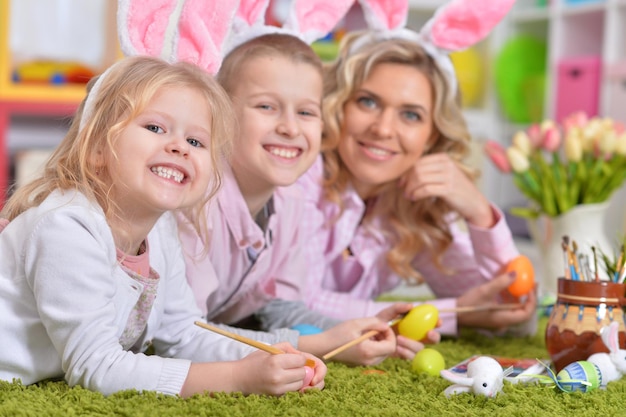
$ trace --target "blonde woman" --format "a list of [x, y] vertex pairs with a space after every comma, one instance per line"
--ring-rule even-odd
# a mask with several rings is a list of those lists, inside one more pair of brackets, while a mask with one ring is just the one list
[[[452, 76], [441, 68], [440, 59], [412, 39], [376, 37], [365, 31], [347, 35], [341, 44], [339, 57], [325, 71], [324, 127], [321, 157], [299, 181], [304, 188], [308, 203], [302, 227], [310, 263], [302, 275], [293, 275], [279, 284], [278, 295], [287, 299], [303, 299], [309, 307], [332, 317], [346, 319], [376, 314], [391, 303], [376, 302], [377, 296], [405, 282], [411, 284], [426, 283], [438, 299], [432, 303], [441, 308], [480, 305], [497, 301], [498, 294], [508, 286], [515, 277], [501, 276], [493, 279], [507, 262], [518, 254], [502, 212], [488, 201], [475, 185], [473, 171], [462, 162], [468, 151], [470, 136], [462, 114]], [[455, 334], [459, 326], [504, 327], [527, 321], [534, 315], [535, 299], [533, 294], [520, 309], [484, 313], [442, 314], [441, 334]], [[407, 342], [398, 337], [399, 353]], [[404, 356], [411, 356], [415, 349], [408, 349]]]

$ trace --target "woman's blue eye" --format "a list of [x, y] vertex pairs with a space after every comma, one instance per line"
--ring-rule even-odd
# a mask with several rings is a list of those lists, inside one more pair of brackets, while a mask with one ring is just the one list
[[376, 106], [376, 103], [372, 98], [368, 97], [359, 97], [361, 98], [357, 98], [357, 102], [363, 106], [368, 108], [372, 108]]
[[404, 117], [409, 120], [414, 121], [418, 121], [422, 120], [422, 118], [420, 114], [416, 112], [412, 111], [405, 111], [404, 113]]
[[152, 132], [157, 133], [163, 133], [164, 131], [163, 129], [156, 125], [148, 124], [150, 125], [145, 126], [146, 129]]
[[192, 138], [188, 138], [187, 141], [191, 146], [196, 147], [203, 147], [203, 144], [199, 141], [196, 139]]

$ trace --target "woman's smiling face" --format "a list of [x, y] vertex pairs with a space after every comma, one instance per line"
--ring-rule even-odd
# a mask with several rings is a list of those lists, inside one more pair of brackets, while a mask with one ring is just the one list
[[385, 183], [397, 180], [421, 157], [433, 133], [433, 91], [429, 80], [420, 70], [407, 65], [391, 63], [383, 63], [375, 66], [367, 78], [344, 105], [344, 120], [342, 128], [342, 137], [339, 143], [338, 150], [342, 160], [350, 172], [352, 184], [363, 199], [369, 197], [372, 189]]

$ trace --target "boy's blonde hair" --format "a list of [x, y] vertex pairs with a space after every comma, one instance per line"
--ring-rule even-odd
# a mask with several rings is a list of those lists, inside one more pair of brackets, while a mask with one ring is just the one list
[[[155, 95], [163, 88], [191, 88], [204, 97], [211, 111], [211, 140], [209, 145], [212, 156], [212, 182], [205, 198], [195, 205], [184, 210], [198, 232], [206, 243], [206, 228], [201, 216], [197, 215], [221, 185], [220, 163], [224, 154], [230, 152], [234, 127], [233, 114], [228, 97], [215, 80], [205, 71], [194, 65], [182, 62], [171, 64], [157, 58], [145, 56], [123, 58], [109, 68], [98, 83], [98, 87], [91, 91], [96, 79], [92, 79], [88, 85], [88, 94], [81, 103], [66, 135], [49, 159], [41, 176], [17, 189], [4, 206], [0, 216], [11, 220], [30, 208], [41, 204], [54, 189], [66, 190], [75, 189], [100, 205], [107, 219], [119, 218], [118, 207], [107, 198], [111, 186], [108, 174], [98, 163], [98, 152], [105, 151], [114, 157], [113, 144], [123, 129], [139, 114], [143, 111]], [[88, 95], [95, 94], [90, 100], [86, 120], [81, 121]], [[124, 233], [122, 229], [113, 232]]]
[[[378, 64], [387, 63], [411, 66], [424, 74], [430, 82], [433, 94], [433, 132], [424, 154], [447, 153], [471, 179], [475, 178], [476, 173], [462, 162], [469, 152], [470, 135], [462, 114], [459, 97], [450, 87], [444, 75], [431, 58], [419, 44], [407, 40], [395, 39], [375, 42], [359, 48], [357, 52], [350, 53], [351, 44], [360, 36], [360, 31], [345, 36], [341, 43], [339, 57], [325, 68], [323, 113], [324, 125], [322, 152], [324, 160], [324, 197], [342, 207], [340, 195], [346, 188], [349, 180], [347, 168], [340, 158], [337, 148], [341, 138], [345, 103], [352, 98], [356, 91]], [[374, 201], [370, 202], [372, 209], [367, 211], [362, 224], [371, 227], [371, 220], [375, 217], [381, 218], [386, 226], [384, 231], [392, 243], [392, 247], [387, 256], [387, 263], [392, 270], [406, 280], [422, 282], [421, 274], [414, 269], [411, 263], [417, 254], [424, 250], [432, 251], [435, 264], [442, 269], [441, 260], [443, 253], [452, 242], [452, 236], [447, 222], [451, 209], [445, 201], [439, 198], [413, 202], [403, 197], [403, 191], [395, 181], [380, 186]]]
[[307, 43], [292, 35], [286, 34], [274, 33], [256, 37], [240, 45], [231, 51], [225, 58], [217, 75], [217, 79], [220, 84], [231, 96], [236, 86], [242, 70], [247, 62], [252, 59], [260, 57], [270, 57], [277, 56], [289, 59], [293, 62], [309, 64], [317, 70], [322, 78], [322, 72], [323, 72], [321, 59]]

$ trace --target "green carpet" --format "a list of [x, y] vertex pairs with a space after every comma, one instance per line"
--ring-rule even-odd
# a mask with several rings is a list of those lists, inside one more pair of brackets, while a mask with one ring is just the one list
[[[506, 382], [502, 394], [494, 399], [464, 394], [447, 399], [442, 392], [450, 383], [442, 378], [412, 373], [409, 362], [397, 359], [388, 359], [382, 364], [373, 368], [351, 367], [333, 363], [329, 364], [325, 390], [303, 394], [291, 393], [280, 398], [218, 394], [213, 396], [197, 395], [188, 399], [132, 391], [122, 392], [107, 398], [81, 388], [70, 388], [63, 382], [48, 382], [26, 387], [20, 384], [0, 382], [0, 416], [85, 416], [107, 415], [128, 416], [401, 416], [438, 415], [461, 416], [597, 416], [626, 416], [626, 379], [610, 383], [607, 389], [583, 393], [566, 394], [555, 389], [536, 385], [513, 385]], [[533, 337], [516, 339], [510, 338], [488, 338], [466, 330], [458, 340], [447, 339], [435, 346], [446, 359], [446, 364], [450, 366], [474, 354], [489, 354], [506, 356], [543, 358], [547, 356], [543, 339], [546, 319], [542, 319], [538, 333]], [[378, 369], [385, 373], [363, 373], [368, 369]]]

